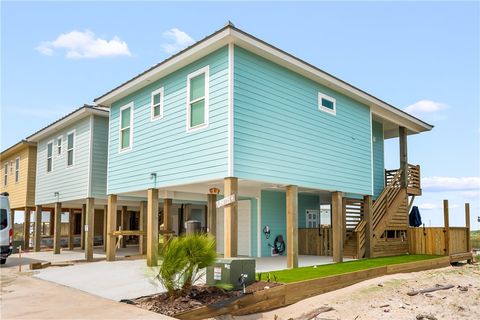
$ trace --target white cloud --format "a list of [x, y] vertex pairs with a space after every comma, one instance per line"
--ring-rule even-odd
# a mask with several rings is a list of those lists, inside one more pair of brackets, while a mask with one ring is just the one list
[[173, 54], [189, 46], [195, 42], [193, 38], [192, 38], [186, 33], [176, 28], [173, 28], [169, 30], [164, 32], [163, 35], [164, 38], [169, 40], [173, 42], [161, 44], [164, 51], [170, 54]]
[[422, 179], [422, 190], [439, 192], [446, 191], [471, 191], [480, 190], [480, 177], [459, 177], [461, 178], [453, 177], [427, 177]]
[[441, 207], [437, 204], [431, 203], [422, 203], [424, 204], [419, 204], [418, 207], [419, 209], [424, 210], [431, 210], [438, 209]]
[[125, 41], [121, 41], [119, 37], [115, 36], [111, 40], [107, 40], [96, 37], [94, 33], [88, 30], [84, 32], [74, 30], [68, 33], [61, 34], [54, 40], [41, 42], [35, 49], [42, 54], [47, 55], [53, 55], [57, 49], [66, 49], [66, 58], [92, 58], [112, 56], [123, 55], [130, 56], [131, 54]]
[[404, 109], [407, 113], [417, 114], [434, 113], [444, 109], [448, 108], [448, 105], [442, 103], [429, 100], [421, 100], [409, 106]]
[[[432, 210], [443, 209], [443, 202], [438, 204], [436, 203], [423, 203], [418, 205], [418, 208], [421, 210]], [[449, 204], [449, 209], [454, 209], [459, 208], [459, 205], [457, 204]]]

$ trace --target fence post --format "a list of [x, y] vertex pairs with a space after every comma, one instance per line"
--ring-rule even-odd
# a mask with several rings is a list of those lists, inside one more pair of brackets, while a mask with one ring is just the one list
[[469, 203], [465, 203], [465, 212], [466, 230], [466, 250], [467, 252], [471, 252], [470, 232], [470, 207]]
[[449, 240], [449, 213], [448, 200], [443, 200], [444, 214], [444, 231], [445, 247], [444, 252], [445, 250], [445, 255], [449, 256], [450, 255]]

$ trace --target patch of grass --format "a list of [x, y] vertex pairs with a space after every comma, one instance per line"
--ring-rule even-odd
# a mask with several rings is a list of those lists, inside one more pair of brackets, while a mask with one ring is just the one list
[[480, 230], [475, 230], [477, 231], [472, 231], [470, 232], [471, 240], [471, 244], [472, 248], [480, 248]]
[[276, 271], [272, 272], [276, 276], [278, 281], [284, 283], [288, 283], [331, 276], [357, 271], [389, 265], [439, 258], [441, 256], [427, 255], [401, 255], [403, 256], [385, 257], [359, 260], [318, 266], [316, 267], [306, 267]]

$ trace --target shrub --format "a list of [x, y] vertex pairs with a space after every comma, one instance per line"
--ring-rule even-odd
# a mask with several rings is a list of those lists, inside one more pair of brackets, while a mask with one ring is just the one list
[[161, 252], [162, 262], [159, 271], [158, 278], [162, 284], [167, 290], [170, 296], [188, 295], [191, 291], [192, 285], [204, 275], [203, 269], [213, 264], [216, 258], [215, 241], [213, 238], [206, 235], [189, 235], [170, 239]]

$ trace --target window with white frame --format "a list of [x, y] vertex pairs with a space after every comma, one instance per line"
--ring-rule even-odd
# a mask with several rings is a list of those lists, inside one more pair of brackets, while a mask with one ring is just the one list
[[66, 148], [67, 156], [67, 166], [72, 166], [74, 163], [74, 146], [75, 140], [74, 142], [75, 137], [75, 133], [74, 132], [70, 132], [67, 136], [67, 150]]
[[19, 181], [19, 177], [20, 161], [20, 157], [17, 157], [15, 160], [15, 182], [18, 182]]
[[318, 94], [318, 108], [321, 110], [334, 115], [336, 114], [336, 99], [320, 92]]
[[8, 162], [5, 162], [4, 169], [4, 185], [6, 186], [8, 183]]
[[52, 164], [53, 146], [53, 142], [49, 142], [47, 145], [47, 168], [46, 166], [47, 172], [51, 172], [52, 170]]
[[57, 156], [60, 156], [62, 152], [62, 137], [58, 137], [57, 140], [57, 146], [56, 144], [57, 150]]
[[319, 223], [319, 210], [306, 210], [306, 227], [309, 228], [317, 228]]
[[152, 92], [151, 97], [151, 120], [155, 120], [160, 119], [163, 117], [163, 108], [164, 92], [164, 88], [162, 87]]
[[10, 173], [13, 174], [13, 160], [10, 160]]
[[187, 131], [208, 126], [208, 113], [209, 103], [208, 99], [209, 95], [209, 66], [207, 66], [188, 75], [187, 80]]
[[119, 129], [120, 151], [130, 149], [132, 142], [132, 122], [133, 118], [132, 115], [133, 103], [129, 103], [120, 109], [120, 125]]

